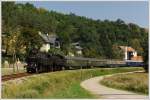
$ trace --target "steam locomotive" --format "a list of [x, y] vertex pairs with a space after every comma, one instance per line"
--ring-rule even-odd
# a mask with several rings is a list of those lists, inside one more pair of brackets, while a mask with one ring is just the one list
[[26, 60], [27, 64], [26, 69], [28, 73], [32, 72], [30, 73], [36, 73], [34, 72], [38, 73], [43, 72], [53, 71], [57, 71], [62, 70], [65, 66], [66, 62], [66, 58], [65, 60], [64, 56], [57, 54], [48, 53], [44, 52], [41, 52], [36, 49], [32, 49], [34, 50], [31, 50], [26, 58]]

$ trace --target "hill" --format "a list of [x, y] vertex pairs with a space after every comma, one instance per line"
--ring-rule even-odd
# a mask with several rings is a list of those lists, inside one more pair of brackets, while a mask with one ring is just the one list
[[5, 54], [8, 55], [16, 55], [16, 57], [24, 59], [24, 57], [29, 50], [35, 46], [40, 47], [42, 43], [42, 41], [38, 35], [38, 31], [40, 31], [47, 34], [57, 34], [59, 37], [61, 41], [61, 50], [66, 54], [70, 51], [72, 50], [70, 44], [74, 42], [79, 42], [80, 44], [83, 48], [83, 56], [88, 57], [106, 58], [117, 59], [121, 59], [122, 54], [117, 47], [117, 46], [126, 45], [131, 46], [137, 50], [139, 54], [143, 54], [144, 49], [143, 44], [148, 38], [148, 32], [144, 29], [133, 23], [128, 23], [130, 24], [125, 23], [123, 20], [119, 19], [115, 21], [104, 20], [104, 21], [99, 20], [95, 20], [82, 16], [78, 16], [72, 13], [68, 14], [56, 13], [58, 12], [52, 11], [47, 11], [46, 9], [42, 8], [37, 8], [33, 6], [34, 5], [28, 3], [24, 4], [16, 4], [13, 2], [2, 2], [2, 37], [3, 35], [2, 42], [2, 48], [6, 50]]

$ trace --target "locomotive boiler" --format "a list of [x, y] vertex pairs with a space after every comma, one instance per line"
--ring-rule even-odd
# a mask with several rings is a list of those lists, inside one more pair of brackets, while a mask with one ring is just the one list
[[59, 54], [55, 54], [43, 52], [38, 51], [37, 49], [34, 49], [30, 51], [26, 58], [27, 65], [26, 69], [29, 74], [29, 72], [34, 73], [36, 72], [37, 73], [43, 72], [56, 71], [63, 70], [61, 69], [65, 68], [66, 61], [65, 57]]

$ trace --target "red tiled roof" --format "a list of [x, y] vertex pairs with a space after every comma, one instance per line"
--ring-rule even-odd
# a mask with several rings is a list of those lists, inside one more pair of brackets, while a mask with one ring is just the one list
[[[136, 51], [131, 47], [127, 47], [127, 51]], [[119, 46], [121, 49], [125, 51], [126, 47], [127, 46]]]
[[127, 51], [136, 51], [131, 47], [127, 47]]

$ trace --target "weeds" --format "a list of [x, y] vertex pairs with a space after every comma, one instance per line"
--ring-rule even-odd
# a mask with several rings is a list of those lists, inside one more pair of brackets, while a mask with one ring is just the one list
[[91, 69], [77, 70], [69, 70], [57, 72], [45, 73], [33, 76], [27, 77], [26, 78], [22, 83], [16, 83], [19, 81], [8, 82], [4, 82], [2, 86], [2, 98], [94, 98], [94, 96], [90, 94], [82, 88], [80, 86], [80, 82], [84, 80], [92, 77], [97, 76], [103, 75], [116, 73], [121, 72], [126, 72], [138, 70], [142, 70], [142, 68], [137, 68], [133, 67], [135, 68], [103, 68], [105, 69], [99, 68]]
[[109, 87], [121, 89], [127, 90], [135, 92], [144, 94], [148, 94], [148, 73], [134, 73], [130, 74], [127, 74], [117, 75], [105, 78], [101, 81], [102, 84], [107, 86]]

